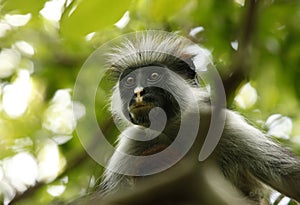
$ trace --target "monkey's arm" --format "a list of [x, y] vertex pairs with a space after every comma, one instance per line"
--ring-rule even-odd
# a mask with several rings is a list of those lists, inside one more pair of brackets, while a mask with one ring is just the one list
[[219, 144], [218, 150], [220, 155], [219, 162], [224, 171], [224, 174], [234, 182], [243, 192], [247, 192], [248, 196], [257, 195], [262, 194], [254, 187], [259, 187], [257, 182], [254, 179], [257, 178], [264, 183], [284, 194], [299, 201], [300, 201], [300, 159], [273, 141], [259, 130], [250, 125], [240, 116], [232, 111], [228, 111], [227, 116], [226, 123], [223, 135]]

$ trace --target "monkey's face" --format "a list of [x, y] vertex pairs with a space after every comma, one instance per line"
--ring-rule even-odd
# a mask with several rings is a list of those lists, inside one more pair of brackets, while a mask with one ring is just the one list
[[161, 108], [164, 112], [168, 120], [172, 118], [177, 115], [180, 111], [179, 106], [174, 96], [168, 91], [168, 87], [172, 87], [170, 80], [170, 74], [168, 69], [160, 66], [148, 66], [146, 67], [137, 68], [131, 69], [126, 69], [120, 77], [119, 87], [120, 95], [122, 102], [122, 109], [123, 113], [127, 119], [129, 119], [132, 123], [144, 126], [149, 127], [151, 123], [149, 116], [150, 111], [154, 108], [157, 107]]

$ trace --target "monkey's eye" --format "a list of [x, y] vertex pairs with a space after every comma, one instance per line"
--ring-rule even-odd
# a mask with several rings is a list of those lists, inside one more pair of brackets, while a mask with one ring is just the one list
[[149, 76], [149, 80], [151, 81], [155, 81], [159, 80], [160, 76], [160, 74], [156, 72], [154, 72]]
[[135, 82], [135, 78], [131, 76], [129, 76], [126, 80], [126, 85], [128, 86], [132, 86]]

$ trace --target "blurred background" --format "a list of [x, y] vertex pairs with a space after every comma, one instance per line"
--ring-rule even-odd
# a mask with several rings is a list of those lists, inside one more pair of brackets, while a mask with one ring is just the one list
[[[0, 0], [0, 201], [4, 204], [63, 204], [92, 191], [97, 184], [103, 170], [84, 150], [75, 132], [78, 120], [85, 115], [85, 106], [80, 102], [72, 100], [72, 92], [79, 70], [91, 53], [104, 43], [125, 33], [148, 29], [155, 29], [175, 32], [186, 37], [210, 50], [214, 58], [214, 62], [223, 80], [226, 92], [228, 107], [240, 112], [258, 127], [300, 155], [300, 79], [300, 0], [266, 0], [262, 1], [248, 0], [184, 0], [180, 1], [168, 0], [41, 0]], [[96, 112], [99, 121], [113, 141], [116, 132], [107, 110], [107, 96], [99, 91], [96, 100]], [[281, 204], [293, 204], [287, 197], [281, 197]], [[270, 204], [274, 204], [279, 194], [270, 199]]]

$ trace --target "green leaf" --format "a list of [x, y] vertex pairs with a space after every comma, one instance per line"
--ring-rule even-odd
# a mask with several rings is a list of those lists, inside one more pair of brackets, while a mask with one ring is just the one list
[[77, 1], [70, 5], [63, 15], [60, 23], [62, 36], [70, 39], [75, 40], [81, 38], [86, 35], [92, 32], [112, 25], [118, 21], [129, 8], [132, 0], [121, 0], [123, 1], [115, 0], [86, 0], [82, 1]]
[[152, 19], [156, 21], [163, 21], [175, 15], [180, 11], [185, 8], [185, 7], [190, 0], [183, 0], [179, 1], [169, 0], [140, 0], [137, 9], [139, 13], [146, 16], [147, 18]]
[[21, 14], [30, 13], [31, 13], [36, 16], [43, 7], [46, 1], [47, 0], [8, 0], [4, 0], [3, 3], [2, 11], [5, 13], [12, 12], [10, 11], [16, 12]]

